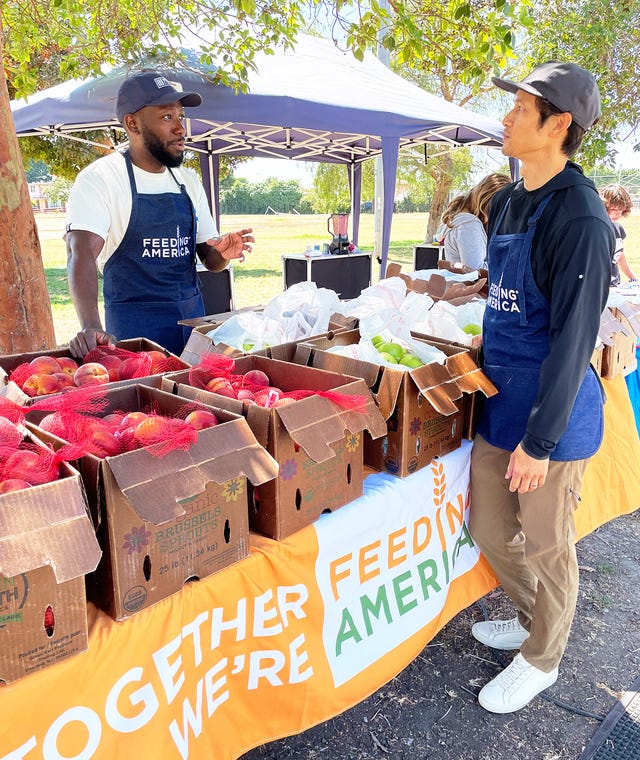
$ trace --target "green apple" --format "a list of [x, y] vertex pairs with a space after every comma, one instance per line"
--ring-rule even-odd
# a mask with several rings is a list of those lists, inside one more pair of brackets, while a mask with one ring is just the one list
[[412, 353], [408, 352], [397, 362], [412, 369], [422, 366], [424, 366], [424, 362], [417, 356]]
[[398, 360], [393, 356], [389, 353], [382, 351], [380, 351], [380, 357], [385, 361], [391, 364], [397, 364]]
[[384, 339], [379, 335], [375, 335], [371, 340], [373, 346], [377, 348], [378, 346], [384, 342]]
[[468, 323], [461, 328], [466, 333], [472, 335], [481, 335], [481, 328], [479, 324], [473, 323]]
[[397, 343], [389, 342], [383, 342], [377, 346], [377, 350], [382, 353], [386, 353], [389, 354], [395, 358], [396, 363], [401, 359], [405, 352], [405, 349]]

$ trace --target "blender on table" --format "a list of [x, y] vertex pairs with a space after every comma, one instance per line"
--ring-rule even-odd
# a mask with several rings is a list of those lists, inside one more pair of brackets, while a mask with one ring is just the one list
[[349, 213], [335, 213], [328, 217], [327, 227], [328, 231], [333, 236], [332, 240], [329, 244], [329, 254], [348, 254], [353, 248], [349, 241], [348, 234], [348, 229]]

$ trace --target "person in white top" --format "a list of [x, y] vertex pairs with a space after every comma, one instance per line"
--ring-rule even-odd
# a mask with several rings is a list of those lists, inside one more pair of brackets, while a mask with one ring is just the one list
[[[181, 167], [185, 150], [184, 108], [199, 106], [202, 98], [196, 93], [182, 91], [158, 72], [144, 71], [125, 79], [117, 96], [117, 114], [129, 137], [129, 150], [99, 159], [79, 173], [69, 198], [66, 233], [69, 287], [81, 328], [70, 344], [71, 353], [80, 359], [98, 344], [110, 344], [128, 337], [146, 337], [179, 355], [191, 330], [178, 324], [178, 320], [205, 315], [196, 273], [196, 254], [208, 270], [222, 271], [232, 259], [244, 260], [244, 253], [252, 250], [251, 228], [219, 236], [201, 183], [194, 171]], [[102, 325], [98, 307], [98, 270], [103, 273], [106, 327]]]
[[461, 263], [471, 269], [479, 269], [485, 266], [487, 243], [486, 225], [490, 200], [498, 190], [511, 182], [510, 178], [504, 174], [494, 173], [484, 178], [465, 195], [455, 197], [445, 210], [442, 217], [444, 242], [444, 260], [454, 263]]

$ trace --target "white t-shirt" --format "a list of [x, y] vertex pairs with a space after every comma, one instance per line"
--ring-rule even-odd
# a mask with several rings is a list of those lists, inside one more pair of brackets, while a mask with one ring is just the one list
[[[98, 269], [102, 272], [106, 262], [120, 244], [128, 227], [131, 213], [131, 191], [123, 153], [116, 152], [97, 160], [82, 170], [77, 177], [70, 194], [67, 206], [66, 229], [90, 231], [106, 240], [97, 260]], [[196, 244], [218, 236], [218, 231], [210, 211], [202, 183], [194, 171], [184, 167], [171, 170], [176, 179], [175, 181], [168, 169], [161, 173], [147, 172], [133, 165], [133, 169], [137, 192], [144, 194], [179, 193], [180, 189], [176, 181], [183, 183], [194, 206], [197, 222]]]

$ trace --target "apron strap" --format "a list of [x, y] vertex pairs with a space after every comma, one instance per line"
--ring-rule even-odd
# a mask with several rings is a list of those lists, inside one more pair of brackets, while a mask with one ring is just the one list
[[524, 281], [526, 269], [529, 262], [529, 253], [531, 249], [536, 226], [540, 218], [546, 207], [555, 193], [551, 192], [540, 202], [534, 213], [528, 221], [528, 225], [523, 244], [523, 254], [519, 258], [516, 279], [517, 285], [519, 292], [523, 293], [522, 304], [522, 308], [520, 314], [520, 324], [524, 326], [527, 322], [526, 311], [526, 300], [524, 297]]

